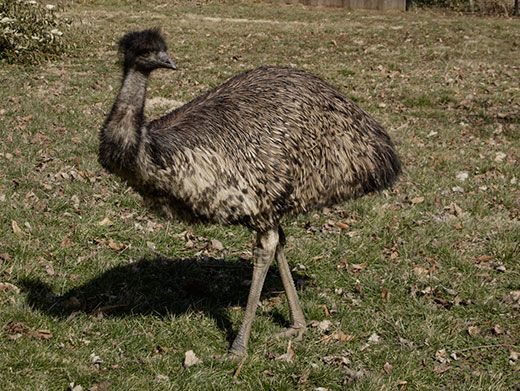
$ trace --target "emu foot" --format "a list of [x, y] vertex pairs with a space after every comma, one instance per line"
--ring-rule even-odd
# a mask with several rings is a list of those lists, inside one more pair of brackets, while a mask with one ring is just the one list
[[221, 356], [221, 360], [236, 363], [242, 363], [246, 359], [248, 355], [246, 350], [236, 350], [230, 349], [227, 354]]
[[306, 326], [298, 325], [294, 325], [287, 328], [283, 331], [275, 334], [275, 338], [290, 338], [294, 337], [295, 341], [300, 341], [304, 338], [303, 337], [306, 332], [307, 328]]

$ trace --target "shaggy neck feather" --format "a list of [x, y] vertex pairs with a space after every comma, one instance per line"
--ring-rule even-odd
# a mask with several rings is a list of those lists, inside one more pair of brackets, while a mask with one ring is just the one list
[[132, 172], [135, 166], [138, 150], [141, 140], [141, 133], [144, 120], [144, 103], [145, 103], [148, 74], [129, 68], [131, 69], [125, 70], [123, 82], [120, 91], [109, 115], [105, 122], [101, 132], [100, 157], [101, 164], [110, 171], [124, 174], [125, 171]]

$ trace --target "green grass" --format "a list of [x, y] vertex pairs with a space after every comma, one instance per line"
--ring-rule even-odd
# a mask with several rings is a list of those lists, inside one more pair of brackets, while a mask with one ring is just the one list
[[[520, 290], [520, 160], [520, 92], [518, 88], [520, 26], [516, 20], [471, 17], [427, 12], [389, 14], [244, 2], [198, 4], [186, 3], [96, 1], [72, 5], [65, 14], [76, 22], [67, 37], [77, 50], [58, 61], [39, 66], [1, 65], [0, 116], [0, 283], [11, 283], [0, 291], [0, 389], [64, 390], [72, 383], [87, 389], [141, 390], [262, 389], [397, 389], [510, 390], [519, 385], [520, 362], [509, 357], [520, 350], [520, 310], [511, 293]], [[102, 171], [97, 162], [97, 133], [121, 80], [114, 43], [127, 30], [161, 25], [179, 70], [153, 74], [148, 95], [184, 102], [240, 71], [262, 64], [290, 64], [323, 76], [375, 116], [391, 132], [403, 161], [405, 173], [394, 189], [327, 210], [287, 220], [288, 250], [307, 320], [333, 322], [327, 333], [311, 327], [304, 341], [292, 343], [296, 355], [293, 362], [274, 360], [287, 350], [287, 341], [273, 340], [272, 335], [286, 325], [288, 312], [282, 286], [274, 267], [269, 276], [250, 342], [250, 356], [234, 379], [235, 365], [214, 358], [226, 351], [242, 319], [252, 266], [240, 256], [252, 247], [254, 235], [240, 227], [190, 226], [157, 220], [143, 209], [137, 196]], [[204, 362], [189, 369], [181, 368], [185, 352], [192, 349]], [[171, 108], [167, 103], [146, 110], [152, 118]], [[211, 239], [222, 241], [224, 251], [207, 250]], [[351, 338], [342, 342], [330, 337], [340, 330]], [[350, 225], [344, 231], [333, 226], [339, 220]], [[378, 344], [367, 342], [374, 333], [380, 337]], [[460, 172], [468, 173], [465, 182], [456, 178]], [[352, 371], [362, 371], [362, 376], [353, 380]], [[186, 230], [193, 245], [186, 246]]]

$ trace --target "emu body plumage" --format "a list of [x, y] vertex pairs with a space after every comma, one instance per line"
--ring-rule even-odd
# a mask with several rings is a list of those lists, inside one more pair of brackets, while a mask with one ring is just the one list
[[231, 349], [232, 355], [241, 356], [245, 354], [252, 321], [267, 269], [273, 258], [277, 259], [289, 302], [292, 326], [288, 334], [301, 334], [305, 329], [305, 322], [283, 252], [283, 233], [279, 222], [285, 214], [296, 214], [338, 203], [392, 186], [400, 171], [400, 163], [389, 136], [380, 125], [354, 103], [323, 80], [304, 71], [281, 67], [261, 67], [238, 75], [174, 111], [156, 120], [145, 122], [143, 114], [148, 76], [156, 68], [175, 68], [166, 54], [166, 45], [156, 30], [127, 34], [119, 44], [125, 57], [124, 78], [120, 92], [100, 134], [100, 163], [109, 171], [121, 177], [143, 196], [148, 205], [169, 217], [224, 224], [242, 224], [258, 232], [253, 280], [243, 325]]

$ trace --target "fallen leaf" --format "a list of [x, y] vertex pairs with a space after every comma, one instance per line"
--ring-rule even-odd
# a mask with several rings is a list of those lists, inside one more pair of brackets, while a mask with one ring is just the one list
[[439, 349], [435, 354], [435, 359], [439, 362], [443, 364], [448, 362], [447, 354], [445, 349]]
[[292, 347], [292, 341], [289, 341], [288, 344], [286, 353], [283, 354], [275, 358], [275, 360], [279, 361], [292, 362], [294, 359], [296, 355], [295, 352]]
[[520, 308], [520, 290], [515, 290], [517, 291], [512, 291], [508, 294], [504, 295], [504, 296], [502, 300], [507, 304], [511, 304], [514, 308]]
[[381, 298], [382, 296], [383, 301], [388, 302], [390, 298], [390, 293], [388, 289], [387, 288], [383, 288], [381, 294]]
[[0, 283], [0, 292], [12, 292], [19, 293], [20, 291], [20, 289], [16, 286], [13, 284], [7, 282], [5, 283]]
[[416, 196], [411, 199], [411, 203], [415, 205], [418, 204], [420, 204], [424, 202], [425, 198], [421, 196]]
[[10, 261], [11, 259], [11, 258], [10, 254], [6, 253], [0, 253], [0, 260], [5, 261]]
[[375, 333], [374, 333], [368, 338], [367, 342], [371, 344], [377, 344], [381, 342], [381, 337]]
[[350, 364], [352, 362], [351, 361], [348, 357], [344, 356], [324, 356], [321, 360], [327, 364], [333, 364], [346, 366]]
[[386, 374], [390, 374], [392, 372], [393, 368], [393, 367], [389, 362], [385, 362], [385, 364], [383, 366], [383, 370], [384, 370]]
[[480, 332], [480, 328], [476, 326], [469, 326], [467, 330], [469, 335], [472, 336], [478, 335]]
[[122, 250], [125, 246], [124, 244], [115, 242], [113, 239], [109, 239], [108, 243], [108, 247], [112, 249], [113, 250], [118, 251]]
[[330, 315], [330, 310], [329, 310], [327, 305], [325, 304], [322, 305], [322, 306], [324, 313], [326, 317], [330, 317], [331, 313]]
[[112, 383], [109, 381], [105, 381], [107, 380], [96, 383], [94, 383], [89, 389], [89, 391], [110, 391], [112, 388]]
[[349, 227], [350, 226], [346, 223], [339, 221], [335, 224], [338, 228], [343, 229], [348, 229]]
[[71, 391], [83, 391], [83, 387], [79, 384], [74, 384], [76, 383], [72, 382], [70, 384], [69, 382], [68, 390]]
[[501, 152], [497, 152], [495, 155], [494, 161], [498, 163], [502, 163], [507, 156], [505, 153]]
[[310, 322], [310, 326], [316, 328], [321, 331], [324, 332], [328, 331], [332, 326], [332, 322], [330, 320], [316, 321], [315, 320]]
[[104, 219], [99, 222], [98, 223], [99, 226], [109, 226], [113, 224], [113, 222], [107, 217], [104, 218]]
[[185, 356], [183, 364], [183, 367], [186, 369], [191, 367], [202, 363], [202, 360], [197, 357], [193, 350], [190, 350], [185, 352]]
[[52, 338], [53, 336], [53, 334], [48, 330], [41, 329], [33, 332], [32, 331], [32, 336], [38, 339], [43, 340], [47, 340]]
[[50, 263], [46, 265], [45, 268], [48, 275], [53, 276], [55, 275], [55, 271], [52, 264], [50, 264]]
[[499, 324], [495, 324], [492, 329], [494, 333], [495, 334], [499, 335], [503, 333], [503, 329], [502, 328]]
[[417, 265], [413, 267], [413, 272], [419, 277], [425, 277], [429, 275], [429, 270], [419, 265]]
[[161, 382], [168, 382], [170, 380], [168, 376], [167, 375], [159, 374], [155, 377], [155, 379], [156, 381]]
[[310, 367], [306, 367], [300, 376], [298, 380], [298, 384], [303, 385], [307, 384], [308, 382], [309, 376], [311, 372], [311, 368]]
[[224, 246], [221, 241], [220, 241], [216, 239], [212, 239], [210, 242], [210, 249], [216, 251], [220, 251], [224, 250]]
[[347, 342], [351, 341], [356, 338], [355, 337], [355, 336], [347, 334], [340, 330], [338, 330], [333, 333], [329, 335], [325, 335], [321, 340], [324, 342], [333, 342], [331, 341]]
[[355, 381], [356, 381], [365, 375], [365, 371], [361, 369], [362, 370], [353, 370], [347, 367], [343, 369], [346, 375], [345, 378], [343, 382], [345, 384], [349, 384]]
[[17, 222], [14, 220], [12, 220], [11, 223], [12, 230], [15, 235], [20, 236], [23, 234], [23, 233]]
[[469, 175], [468, 172], [463, 171], [456, 174], [456, 179], [457, 179], [462, 182], [468, 179]]
[[61, 247], [63, 248], [67, 248], [71, 246], [72, 244], [72, 242], [69, 236], [65, 236], [62, 241], [61, 243]]
[[96, 353], [91, 353], [90, 357], [90, 362], [95, 365], [98, 366], [103, 362], [99, 355], [94, 354]]
[[445, 363], [440, 363], [442, 364], [435, 364], [434, 367], [433, 372], [437, 374], [442, 374], [446, 372], [450, 369], [450, 367], [449, 365]]
[[463, 215], [464, 213], [463, 209], [457, 204], [453, 202], [445, 208], [448, 212], [449, 214], [459, 217]]

